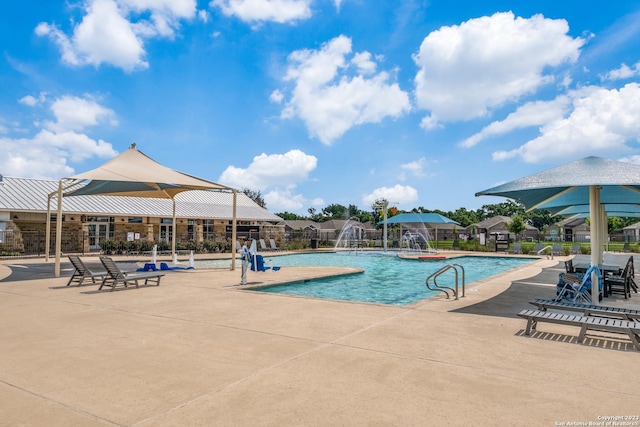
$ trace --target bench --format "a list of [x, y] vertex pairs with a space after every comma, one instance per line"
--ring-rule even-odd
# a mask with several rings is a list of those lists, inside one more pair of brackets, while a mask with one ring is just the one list
[[135, 283], [136, 288], [139, 288], [139, 281], [144, 280], [144, 284], [155, 283], [156, 286], [159, 286], [161, 277], [166, 273], [157, 271], [141, 272], [122, 272], [113, 260], [113, 259], [107, 256], [100, 256], [100, 259], [107, 272], [99, 289], [100, 291], [104, 285], [111, 285], [111, 292], [120, 283], [127, 287], [129, 283]]
[[617, 319], [605, 317], [567, 314], [546, 311], [532, 310], [524, 309], [517, 315], [527, 320], [527, 327], [524, 335], [530, 335], [532, 331], [535, 331], [538, 322], [546, 322], [572, 326], [576, 326], [581, 328], [578, 338], [578, 342], [582, 342], [588, 330], [602, 331], [620, 334], [626, 334], [632, 341], [636, 349], [640, 351], [640, 322], [631, 320]]
[[609, 317], [640, 321], [640, 310], [629, 309], [591, 304], [587, 304], [575, 303], [538, 298], [537, 298], [529, 302], [530, 304], [535, 305], [539, 311], [545, 311], [549, 309], [580, 312], [586, 316], [593, 315], [603, 317]]

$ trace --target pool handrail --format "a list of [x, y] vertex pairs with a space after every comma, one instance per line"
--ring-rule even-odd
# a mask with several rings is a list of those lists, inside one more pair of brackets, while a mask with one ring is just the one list
[[[426, 280], [426, 285], [428, 289], [437, 291], [441, 291], [445, 293], [449, 300], [449, 293], [444, 289], [447, 289], [451, 291], [455, 297], [455, 301], [459, 298], [458, 269], [462, 270], [461, 271], [462, 281], [462, 293], [461, 297], [465, 297], [465, 274], [464, 267], [459, 264], [447, 264], [435, 272], [430, 275]], [[443, 286], [437, 284], [437, 277], [451, 269], [453, 269], [455, 274], [455, 289], [449, 287]], [[433, 284], [434, 288], [430, 287], [429, 280], [433, 277]]]

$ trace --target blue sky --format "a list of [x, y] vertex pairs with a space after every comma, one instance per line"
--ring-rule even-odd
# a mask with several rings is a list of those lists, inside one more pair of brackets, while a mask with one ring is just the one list
[[45, 0], [7, 3], [0, 18], [1, 57], [0, 68], [0, 175], [58, 179], [93, 169], [136, 142], [139, 150], [166, 166], [230, 186], [260, 190], [271, 212], [288, 211], [306, 215], [309, 208], [320, 209], [330, 204], [355, 205], [366, 211], [375, 199], [385, 198], [400, 209], [473, 209], [505, 199], [473, 195], [489, 187], [591, 155], [640, 163], [640, 1], [585, 2], [571, 1], [520, 2], [317, 0]]

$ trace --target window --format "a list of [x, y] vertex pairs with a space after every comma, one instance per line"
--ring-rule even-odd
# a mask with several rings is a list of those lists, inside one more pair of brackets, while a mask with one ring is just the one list
[[215, 235], [214, 230], [214, 221], [212, 220], [204, 220], [202, 221], [203, 227], [203, 236], [204, 240], [213, 240]]
[[142, 217], [129, 217], [128, 219], [128, 223], [142, 223], [143, 221]]

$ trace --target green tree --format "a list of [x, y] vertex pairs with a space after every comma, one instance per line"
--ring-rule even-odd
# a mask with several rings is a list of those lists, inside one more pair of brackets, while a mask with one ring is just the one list
[[516, 235], [516, 240], [518, 240], [518, 238], [519, 234], [523, 232], [526, 228], [525, 223], [523, 217], [517, 214], [511, 217], [512, 221], [506, 224], [508, 231]]
[[552, 218], [549, 211], [545, 210], [536, 210], [523, 215], [527, 223], [535, 227], [540, 231], [541, 231], [545, 228], [562, 220], [564, 218], [561, 216], [557, 216]]
[[345, 206], [338, 204], [332, 204], [322, 209], [322, 214], [321, 221], [325, 221], [335, 219], [349, 219], [345, 216], [348, 214], [348, 210]]
[[282, 213], [278, 213], [274, 214], [285, 220], [302, 220], [307, 219], [306, 217], [298, 215], [294, 213], [290, 213], [286, 211]]
[[242, 192], [255, 202], [257, 204], [262, 207], [262, 208], [267, 209], [266, 203], [262, 197], [261, 198], [261, 193], [258, 189], [258, 191], [252, 190], [248, 188], [243, 188]]

